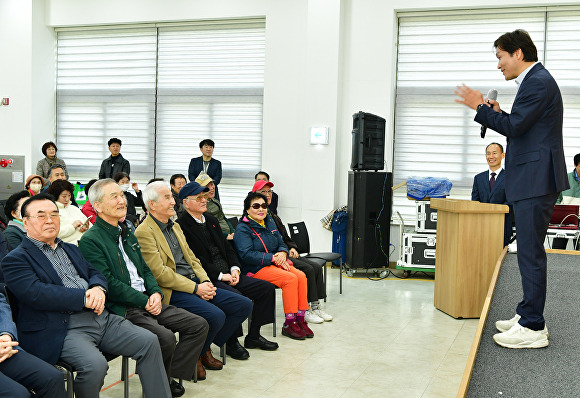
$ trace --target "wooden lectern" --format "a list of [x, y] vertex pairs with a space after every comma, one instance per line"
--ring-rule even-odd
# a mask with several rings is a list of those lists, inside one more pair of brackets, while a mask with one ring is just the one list
[[503, 249], [505, 213], [510, 212], [507, 205], [482, 203], [475, 201], [452, 199], [438, 199], [432, 198], [430, 207], [437, 209], [436, 258], [434, 304], [436, 308], [456, 318], [476, 318], [480, 317], [495, 265]]

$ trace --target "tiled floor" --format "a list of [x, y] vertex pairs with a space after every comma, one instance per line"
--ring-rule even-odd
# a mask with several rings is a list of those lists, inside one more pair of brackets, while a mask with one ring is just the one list
[[[338, 269], [329, 270], [328, 300], [325, 309], [336, 318], [331, 322], [312, 326], [316, 337], [303, 341], [294, 341], [278, 333], [273, 339], [271, 324], [262, 328], [262, 335], [280, 343], [280, 348], [273, 352], [250, 350], [251, 358], [246, 361], [237, 361], [228, 357], [226, 365], [222, 371], [208, 371], [207, 380], [196, 383], [184, 382], [186, 393], [183, 397], [348, 397], [447, 398], [456, 396], [477, 325], [478, 319], [456, 320], [433, 307], [434, 282], [417, 276], [407, 279], [390, 278], [374, 282], [358, 274], [353, 278], [343, 277], [343, 295], [338, 294]], [[112, 361], [104, 388], [120, 380], [120, 361]], [[119, 383], [103, 391], [101, 397], [123, 397], [123, 383]], [[131, 397], [141, 397], [141, 388], [137, 375], [130, 377]], [[281, 294], [277, 291], [278, 329], [283, 321]], [[219, 350], [213, 346], [216, 358]], [[131, 360], [132, 374], [134, 364]]]

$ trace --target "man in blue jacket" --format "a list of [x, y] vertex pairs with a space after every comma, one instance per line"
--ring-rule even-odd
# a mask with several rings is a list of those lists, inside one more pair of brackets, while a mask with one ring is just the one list
[[195, 181], [200, 174], [200, 173], [209, 175], [212, 178], [215, 185], [215, 198], [219, 200], [218, 184], [220, 183], [222, 176], [222, 165], [220, 161], [215, 159], [212, 157], [215, 145], [214, 141], [210, 139], [204, 139], [199, 144], [199, 146], [202, 156], [191, 159], [188, 170], [188, 176], [190, 181]]
[[497, 344], [510, 348], [539, 348], [548, 346], [548, 335], [543, 314], [546, 299], [547, 259], [543, 244], [553, 209], [560, 192], [569, 188], [564, 157], [562, 132], [563, 116], [563, 103], [559, 88], [555, 80], [538, 60], [536, 48], [527, 31], [518, 30], [501, 35], [494, 43], [498, 65], [506, 80], [515, 80], [518, 90], [509, 114], [502, 110], [496, 100], [484, 100], [480, 92], [465, 86], [458, 87], [455, 93], [462, 98], [455, 100], [476, 110], [475, 121], [507, 137], [505, 190], [507, 199], [513, 206], [517, 231], [518, 263], [522, 280], [523, 298], [517, 307], [515, 316], [508, 320], [496, 322], [496, 328], [501, 332], [493, 336]]
[[85, 260], [76, 246], [64, 242], [57, 238], [60, 227], [58, 208], [49, 196], [38, 194], [27, 200], [20, 208], [27, 234], [19, 247], [9, 253], [2, 262], [2, 269], [7, 287], [17, 299], [18, 316], [17, 321], [21, 348], [51, 364], [55, 364], [60, 358], [77, 370], [74, 386], [75, 394], [80, 397], [98, 397], [108, 369], [107, 362], [101, 351], [117, 355], [130, 356], [137, 361], [137, 369], [144, 393], [150, 397], [171, 397], [168, 380], [164, 369], [159, 343], [155, 335], [104, 309], [107, 286], [106, 278]]
[[[502, 145], [496, 142], [489, 144], [486, 148], [486, 160], [489, 166], [489, 170], [480, 173], [475, 176], [471, 196], [471, 200], [483, 203], [504, 204], [508, 204], [506, 199], [505, 190], [505, 172], [501, 166], [502, 161], [505, 156]], [[512, 234], [512, 219], [509, 212], [505, 217], [504, 230], [504, 246], [507, 245]]]
[[31, 397], [28, 389], [34, 389], [35, 396], [51, 398], [64, 398], [66, 394], [62, 373], [52, 366], [28, 353], [18, 347], [16, 326], [12, 320], [11, 310], [3, 294], [0, 292], [0, 397], [25, 398]]

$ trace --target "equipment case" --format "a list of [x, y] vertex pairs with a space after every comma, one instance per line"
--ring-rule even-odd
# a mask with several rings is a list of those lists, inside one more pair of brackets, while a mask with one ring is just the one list
[[437, 209], [431, 209], [429, 201], [416, 201], [417, 210], [416, 215], [416, 221], [415, 230], [418, 232], [430, 232], [435, 233], [437, 225]]
[[397, 268], [435, 268], [436, 248], [436, 234], [420, 233], [403, 233], [403, 249], [401, 254], [401, 258], [397, 262]]

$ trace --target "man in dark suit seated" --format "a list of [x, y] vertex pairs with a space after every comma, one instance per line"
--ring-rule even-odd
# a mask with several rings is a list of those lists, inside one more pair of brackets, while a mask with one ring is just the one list
[[71, 365], [77, 372], [74, 384], [75, 394], [80, 397], [98, 397], [109, 365], [101, 351], [117, 355], [130, 356], [137, 361], [137, 371], [145, 394], [149, 397], [171, 397], [157, 337], [147, 330], [134, 325], [121, 317], [108, 312], [104, 307], [106, 297], [107, 283], [105, 277], [85, 260], [78, 248], [57, 238], [60, 226], [58, 207], [49, 196], [38, 194], [27, 200], [22, 206], [21, 210], [27, 235], [20, 246], [8, 254], [2, 262], [2, 269], [7, 287], [17, 299], [18, 315], [17, 322], [22, 349], [53, 365], [60, 359]]
[[31, 397], [28, 389], [34, 390], [35, 396], [51, 398], [64, 398], [66, 394], [62, 373], [54, 367], [19, 348], [18, 344], [16, 326], [12, 320], [11, 310], [3, 294], [0, 292], [0, 397], [21, 398]]
[[[179, 308], [162, 304], [162, 293], [152, 273], [142, 257], [137, 239], [131, 229], [121, 221], [127, 215], [126, 198], [120, 186], [111, 179], [104, 179], [96, 182], [89, 192], [89, 198], [98, 215], [92, 228], [84, 234], [79, 243], [79, 248], [84, 257], [107, 278], [109, 289], [106, 305], [109, 310], [154, 333], [159, 338], [164, 364], [173, 397], [182, 396], [186, 389], [171, 377], [189, 380], [193, 377], [209, 327], [206, 321], [201, 317]], [[179, 333], [179, 343], [176, 342], [175, 333]]]
[[[496, 142], [489, 144], [486, 148], [486, 159], [489, 166], [489, 170], [475, 175], [471, 196], [471, 200], [483, 203], [508, 204], [506, 199], [505, 190], [505, 172], [501, 166], [501, 163], [505, 156], [502, 145]], [[510, 212], [506, 214], [504, 226], [504, 246], [508, 244], [512, 234], [512, 228], [511, 207]]]
[[498, 62], [497, 67], [503, 74], [506, 80], [515, 80], [518, 90], [509, 114], [503, 111], [497, 101], [483, 98], [481, 93], [464, 85], [457, 87], [456, 94], [462, 98], [456, 101], [476, 110], [475, 121], [507, 137], [506, 175], [505, 190], [507, 199], [513, 206], [517, 231], [517, 258], [522, 280], [523, 298], [516, 308], [516, 315], [508, 320], [497, 321], [495, 326], [501, 333], [494, 335], [495, 342], [503, 347], [514, 348], [539, 348], [548, 346], [548, 334], [543, 314], [546, 298], [547, 276], [547, 256], [543, 245], [554, 206], [560, 192], [570, 188], [567, 176], [563, 147], [563, 101], [557, 82], [538, 60], [536, 47], [528, 33], [522, 29], [502, 34], [494, 43]]
[[[182, 188], [179, 195], [186, 212], [178, 218], [177, 222], [181, 227], [190, 247], [195, 253], [214, 286], [236, 293], [240, 293], [254, 301], [250, 328], [244, 342], [245, 348], [258, 348], [271, 351], [278, 349], [278, 343], [267, 341], [260, 333], [260, 326], [274, 322], [275, 286], [269, 282], [240, 274], [240, 265], [236, 253], [224, 236], [217, 219], [211, 215], [206, 213], [207, 194], [208, 188], [202, 186], [196, 182], [190, 182]], [[226, 351], [237, 344], [237, 338], [243, 334], [240, 326], [237, 333], [231, 336], [226, 345]]]
[[212, 157], [215, 145], [214, 141], [210, 139], [204, 139], [199, 144], [199, 146], [202, 156], [191, 159], [188, 170], [188, 176], [190, 181], [194, 181], [202, 172], [208, 175], [212, 178], [215, 185], [215, 197], [219, 200], [219, 196], [218, 185], [221, 181], [222, 175], [222, 165], [220, 161], [213, 158]]

